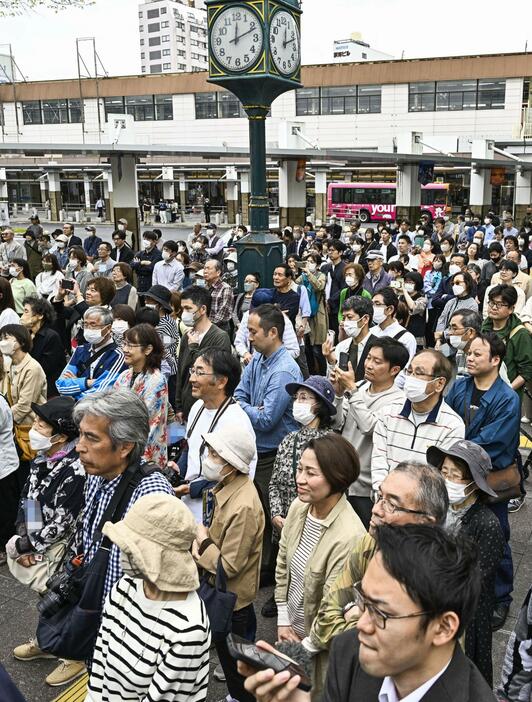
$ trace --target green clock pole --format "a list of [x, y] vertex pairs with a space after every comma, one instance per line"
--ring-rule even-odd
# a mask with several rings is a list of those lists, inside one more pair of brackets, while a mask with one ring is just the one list
[[248, 115], [249, 127], [250, 161], [250, 197], [249, 210], [250, 228], [252, 232], [269, 232], [269, 204], [267, 190], [266, 161], [266, 145], [265, 124], [267, 112], [264, 108], [248, 107], [246, 111]]

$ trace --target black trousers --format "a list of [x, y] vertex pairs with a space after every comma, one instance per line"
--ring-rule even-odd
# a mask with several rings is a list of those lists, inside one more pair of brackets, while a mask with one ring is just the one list
[[[239, 702], [255, 702], [255, 697], [245, 690], [244, 685], [245, 678], [238, 673], [236, 661], [230, 656], [225, 639], [215, 641], [215, 645], [219, 659], [225, 675], [227, 687], [230, 694], [233, 698]], [[253, 604], [249, 605], [233, 613], [232, 620], [231, 632], [249, 640], [251, 633], [256, 630], [256, 619]]]
[[0, 551], [4, 551], [7, 541], [14, 535], [15, 531], [14, 527], [18, 511], [18, 505], [22, 487], [20, 484], [20, 477], [18, 474], [20, 468], [7, 476], [0, 481]]
[[277, 550], [272, 543], [272, 529], [269, 499], [269, 486], [276, 455], [275, 451], [265, 455], [259, 455], [254, 480], [265, 515], [265, 526], [263, 538], [263, 542], [261, 566], [261, 572], [269, 574], [273, 576], [275, 572]]

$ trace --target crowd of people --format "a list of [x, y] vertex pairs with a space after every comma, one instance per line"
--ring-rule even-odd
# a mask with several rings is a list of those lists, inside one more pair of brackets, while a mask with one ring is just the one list
[[[60, 658], [45, 682], [62, 686], [89, 672], [87, 700], [202, 701], [208, 696], [210, 650], [215, 647], [219, 663], [213, 674], [236, 702], [317, 702], [454, 700], [522, 702], [532, 694], [530, 591], [509, 643], [503, 672], [493, 669], [492, 632], [504, 626], [512, 599], [513, 572], [509, 515], [523, 506], [527, 471], [519, 451], [521, 422], [530, 423], [528, 388], [532, 380], [532, 206], [522, 224], [490, 212], [482, 220], [473, 214], [362, 227], [358, 220], [343, 228], [335, 221], [315, 229], [311, 222], [277, 231], [284, 260], [266, 281], [256, 272], [239, 272], [235, 242], [248, 234], [245, 225], [220, 233], [215, 224], [197, 224], [185, 240], [164, 240], [160, 229], [143, 230], [141, 250], [132, 249], [126, 220], [121, 220], [109, 245], [90, 224], [80, 239], [70, 222], [48, 235], [35, 217], [19, 243], [12, 228], [3, 229], [0, 257], [0, 555], [14, 577], [40, 595], [37, 635], [14, 649], [15, 659]], [[277, 641], [250, 646], [257, 636], [256, 600], [260, 587], [276, 586], [259, 614], [277, 619]], [[89, 609], [98, 615], [83, 631], [84, 647], [61, 617], [91, 596], [98, 602]], [[247, 657], [234, 654], [238, 637], [249, 644]], [[61, 642], [52, 638], [63, 621]]]

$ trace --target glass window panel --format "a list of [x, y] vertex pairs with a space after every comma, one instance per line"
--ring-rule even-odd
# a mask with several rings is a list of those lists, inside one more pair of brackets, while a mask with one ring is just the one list
[[230, 93], [224, 92], [217, 94], [218, 106], [218, 118], [236, 118], [241, 117], [243, 113], [240, 100]]
[[148, 32], [151, 33], [160, 31], [160, 23], [156, 22], [158, 23], [154, 23], [148, 24]]
[[69, 99], [68, 103], [69, 123], [82, 123], [82, 107], [80, 99]]
[[410, 83], [409, 88], [410, 94], [414, 94], [431, 93], [435, 92], [435, 82], [421, 82], [419, 83]]
[[321, 93], [322, 97], [350, 96], [356, 96], [356, 92], [357, 90], [356, 86], [340, 86], [336, 87], [325, 87], [321, 88]]
[[450, 98], [450, 93], [447, 91], [441, 91], [436, 94], [436, 111], [445, 111], [449, 110]]
[[149, 40], [149, 46], [159, 46], [161, 43], [161, 38], [159, 37], [150, 37]]
[[136, 121], [151, 121], [155, 119], [153, 96], [129, 96], [125, 97], [125, 107], [126, 113], [132, 115]]
[[156, 10], [148, 10], [147, 13], [147, 18], [150, 19], [159, 17], [159, 9], [154, 9]]
[[173, 110], [172, 95], [156, 95], [155, 100], [156, 120], [173, 120]]
[[460, 81], [438, 81], [436, 85], [436, 90], [439, 91], [462, 92], [465, 91], [476, 91], [476, 80], [462, 80]]
[[110, 113], [119, 114], [124, 114], [124, 97], [105, 97], [104, 100], [104, 107], [105, 111], [106, 119]]
[[478, 100], [477, 105], [478, 109], [504, 109], [506, 80], [502, 79], [480, 79], [478, 85]]
[[157, 51], [150, 51], [149, 56], [150, 60], [156, 60], [161, 58], [161, 51], [159, 50], [155, 50]]
[[41, 106], [39, 101], [29, 101], [22, 103], [23, 120], [24, 124], [42, 124]]
[[195, 101], [196, 119], [211, 119], [217, 117], [217, 107], [216, 92], [211, 92], [207, 93], [195, 93]]
[[67, 99], [62, 100], [54, 100], [42, 101], [42, 115], [44, 124], [57, 124], [68, 123], [68, 118]]

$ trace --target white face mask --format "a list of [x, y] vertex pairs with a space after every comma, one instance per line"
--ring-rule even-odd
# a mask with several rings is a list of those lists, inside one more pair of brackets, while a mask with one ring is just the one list
[[226, 475], [222, 476], [221, 472], [227, 464], [225, 462], [221, 464], [217, 463], [209, 456], [208, 456], [203, 459], [201, 463], [202, 469], [202, 474], [205, 479], [211, 482], [215, 482], [219, 483]]
[[360, 332], [361, 326], [362, 326], [360, 321], [352, 320], [345, 320], [343, 326], [345, 334], [349, 337], [353, 338], [357, 337]]
[[227, 265], [227, 269], [230, 273], [231, 272], [235, 270], [235, 263], [233, 262], [228, 262]]
[[121, 224], [118, 225], [118, 230], [121, 231], [125, 231], [125, 225]]
[[373, 320], [376, 324], [380, 324], [386, 319], [385, 308], [383, 307], [378, 307], [374, 305], [373, 308]]
[[485, 217], [484, 222], [485, 225], [489, 225], [491, 222], [492, 221], [488, 218], [486, 218]]
[[150, 240], [144, 239], [143, 240], [143, 247], [145, 250], [150, 248], [150, 247], [152, 243]]
[[84, 337], [87, 342], [92, 345], [98, 345], [102, 340], [102, 330], [98, 329], [85, 329], [83, 333]]
[[206, 282], [204, 278], [203, 277], [199, 277], [194, 279], [194, 284], [200, 287], [206, 287]]
[[185, 326], [192, 328], [194, 325], [195, 321], [194, 316], [194, 312], [186, 311], [184, 310], [182, 313], [181, 320]]
[[61, 249], [65, 248], [65, 243], [63, 242], [57, 242], [57, 246], [60, 250]]
[[162, 255], [162, 259], [166, 261], [170, 259], [171, 255], [171, 254], [169, 251], [163, 250]]
[[112, 331], [113, 333], [121, 336], [127, 331], [129, 327], [128, 323], [124, 320], [115, 320], [112, 324]]
[[451, 276], [456, 274], [460, 272], [461, 269], [460, 268], [457, 264], [451, 264], [449, 267], [449, 273]]
[[360, 252], [361, 248], [361, 245], [357, 243], [352, 245], [352, 250], [356, 253]]
[[315, 263], [310, 263], [310, 261], [307, 265], [307, 268], [309, 272], [313, 273], [315, 272], [317, 268], [317, 264]]
[[293, 416], [296, 421], [304, 426], [306, 426], [312, 422], [315, 418], [315, 414], [312, 409], [312, 406], [304, 402], [298, 401], [294, 401], [293, 406]]
[[19, 273], [18, 269], [16, 267], [12, 266], [10, 266], [9, 269], [9, 275], [12, 277], [17, 277]]
[[5, 356], [10, 356], [14, 355], [16, 342], [11, 339], [4, 339], [0, 341], [0, 353]]
[[74, 259], [70, 259], [68, 265], [68, 267], [72, 270], [74, 270], [78, 265], [78, 260]]
[[124, 574], [125, 575], [132, 578], [138, 578], [142, 579], [143, 575], [139, 568], [137, 567], [129, 556], [122, 551], [120, 551], [120, 566]]
[[428, 382], [413, 376], [406, 376], [404, 386], [404, 392], [408, 400], [413, 403], [417, 403], [422, 402], [435, 393], [426, 393]]
[[518, 238], [518, 245], [521, 247], [523, 247], [525, 243], [525, 240], [522, 238]]
[[356, 286], [358, 282], [356, 278], [352, 276], [346, 276], [345, 279], [346, 285], [351, 288]]
[[411, 283], [405, 283], [404, 287], [407, 292], [412, 293], [415, 291], [415, 284]]
[[467, 344], [467, 341], [463, 341], [461, 336], [457, 335], [450, 335], [448, 341], [449, 339], [449, 344], [454, 348], [458, 350], [463, 350]]
[[479, 246], [482, 246], [482, 238], [474, 238], [473, 241], [475, 243]]
[[458, 296], [462, 295], [465, 291], [465, 287], [463, 285], [455, 284], [452, 287], [453, 294], [458, 297]]
[[434, 270], [441, 270], [442, 266], [442, 262], [441, 261], [437, 261], [433, 263], [433, 266]]
[[424, 252], [428, 252], [427, 253], [431, 251], [431, 247], [430, 243], [425, 243], [422, 248]]
[[38, 452], [46, 451], [50, 449], [52, 445], [51, 437], [47, 437], [42, 434], [33, 428], [29, 430], [29, 440], [31, 449]]
[[469, 496], [466, 492], [467, 488], [474, 484], [474, 481], [473, 481], [466, 485], [459, 484], [451, 481], [445, 478], [445, 483], [448, 494], [450, 504], [458, 504], [462, 502]]
[[441, 245], [441, 249], [443, 253], [446, 253], [450, 251], [450, 245], [446, 243]]
[[245, 282], [244, 285], [244, 291], [247, 292], [251, 292], [255, 290], [256, 284], [251, 282]]

